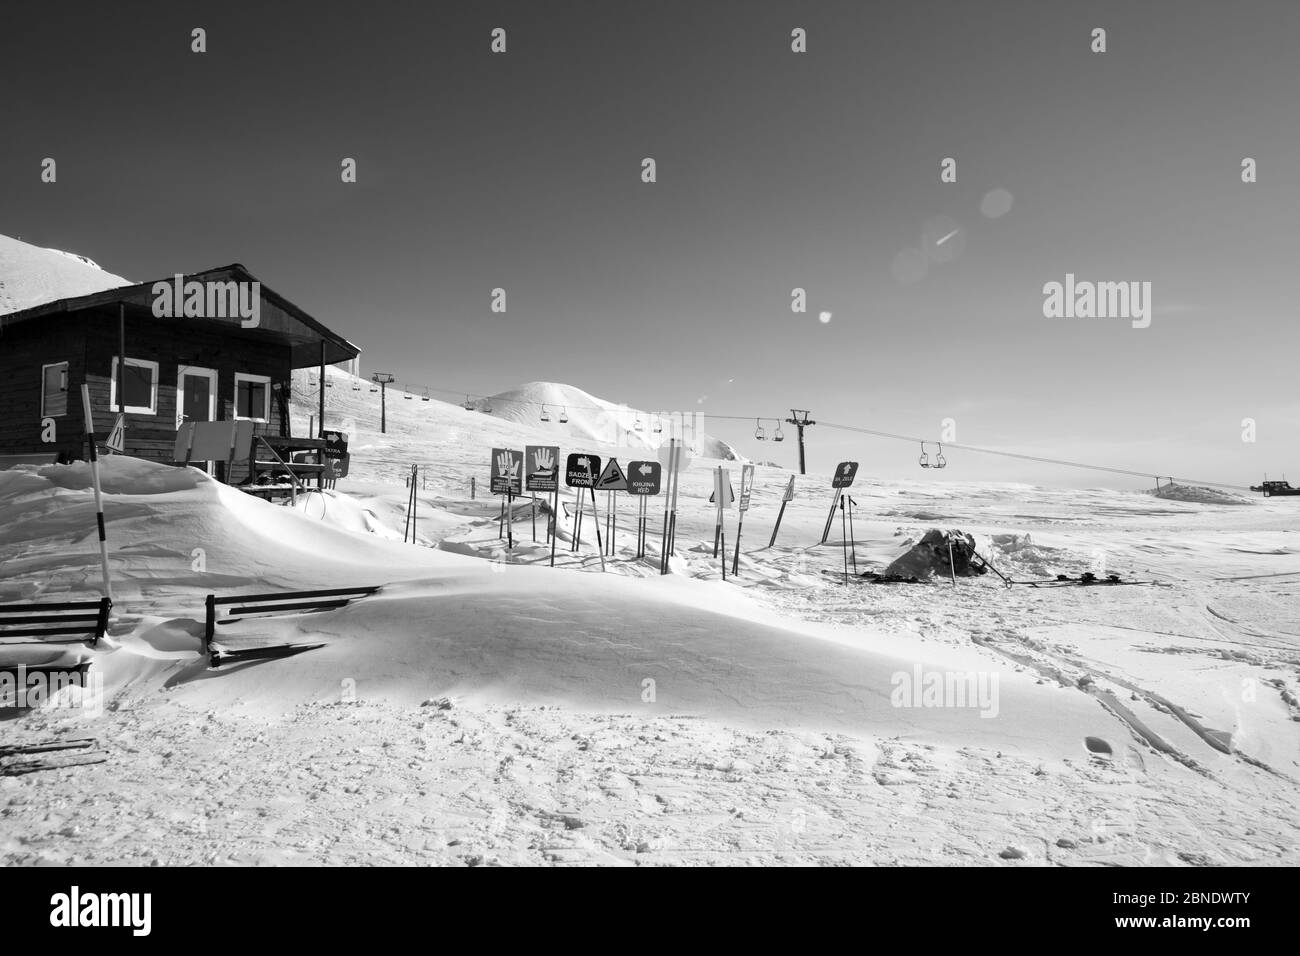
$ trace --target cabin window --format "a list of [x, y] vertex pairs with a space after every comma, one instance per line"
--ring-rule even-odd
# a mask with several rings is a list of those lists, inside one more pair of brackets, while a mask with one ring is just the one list
[[41, 417], [56, 417], [65, 415], [67, 411], [68, 362], [42, 365]]
[[[157, 397], [159, 374], [159, 363], [152, 361], [128, 357], [125, 360], [124, 376], [125, 384], [125, 411], [129, 413], [152, 415], [157, 414]], [[118, 358], [114, 357], [112, 365], [112, 378], [110, 388], [110, 409], [116, 411], [118, 406], [119, 374]]]
[[247, 419], [259, 422], [269, 422], [270, 413], [270, 377], [244, 373], [235, 373], [235, 418], [240, 419]]

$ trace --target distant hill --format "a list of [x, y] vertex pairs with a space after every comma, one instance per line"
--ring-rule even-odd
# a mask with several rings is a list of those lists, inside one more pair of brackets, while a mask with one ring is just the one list
[[[548, 382], [529, 382], [473, 403], [477, 410], [498, 418], [530, 426], [545, 423], [560, 434], [601, 444], [629, 448], [658, 448], [672, 433], [674, 422], [682, 423], [682, 415], [668, 412], [651, 412], [609, 402], [572, 385]], [[706, 433], [691, 434], [691, 419], [687, 416], [686, 438], [700, 457], [724, 460], [742, 460], [742, 456], [728, 443]]]

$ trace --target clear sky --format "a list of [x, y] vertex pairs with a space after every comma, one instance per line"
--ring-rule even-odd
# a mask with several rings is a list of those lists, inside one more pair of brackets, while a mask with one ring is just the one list
[[[0, 233], [86, 255], [137, 281], [236, 261], [363, 348], [363, 369], [392, 371], [400, 381], [486, 395], [528, 380], [562, 381], [637, 407], [776, 417], [796, 405], [820, 420], [938, 438], [943, 418], [955, 419], [958, 442], [1243, 484], [1285, 471], [1300, 480], [1300, 408], [1295, 285], [1300, 179], [1300, 3], [1289, 2], [730, 1], [302, 4], [276, 3], [8, 3], [0, 43], [6, 89], [0, 111]], [[1070, 273], [1082, 280], [1151, 282], [1154, 314], [1144, 330], [1124, 318], [1045, 319], [1043, 286]], [[819, 428], [810, 431], [810, 468], [856, 457], [870, 474], [918, 476], [916, 447]], [[952, 452], [946, 477], [1124, 484], [1122, 480]], [[794, 446], [737, 441], [746, 454], [791, 464]], [[1010, 210], [992, 219], [980, 207], [992, 189], [1011, 194]], [[722, 438], [743, 438], [754, 424], [713, 424]], [[208, 53], [190, 53], [190, 29], [206, 28]], [[58, 160], [58, 183], [40, 183], [42, 158]], [[358, 183], [340, 182], [342, 158], [357, 159]], [[807, 289], [808, 313], [791, 313], [792, 288]], [[1258, 183], [1241, 182], [1242, 158], [1258, 160]], [[507, 30], [507, 53], [489, 51], [492, 28]], [[939, 181], [944, 157], [957, 159], [957, 182]], [[656, 159], [658, 182], [641, 182], [642, 158]], [[507, 290], [507, 313], [489, 310], [494, 287]], [[1107, 52], [1091, 52], [1093, 27], [1107, 29]], [[793, 28], [807, 30], [807, 53], [790, 51]], [[1242, 419], [1256, 420], [1257, 443], [1242, 442]]]

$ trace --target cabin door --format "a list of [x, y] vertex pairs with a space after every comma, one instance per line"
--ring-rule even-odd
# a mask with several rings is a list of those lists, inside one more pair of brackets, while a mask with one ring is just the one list
[[[177, 397], [177, 428], [186, 422], [213, 421], [216, 417], [218, 384], [217, 370], [193, 366], [180, 366], [178, 372]], [[211, 474], [213, 462], [205, 462], [205, 469]]]

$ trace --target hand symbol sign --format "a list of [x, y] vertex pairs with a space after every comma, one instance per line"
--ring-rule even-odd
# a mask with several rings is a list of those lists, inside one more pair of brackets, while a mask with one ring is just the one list
[[549, 448], [542, 448], [535, 452], [535, 469], [538, 471], [551, 471], [554, 465], [554, 460]]
[[520, 464], [519, 460], [515, 459], [508, 451], [501, 451], [497, 457], [497, 470], [499, 475], [513, 480], [516, 476], [516, 472]]

